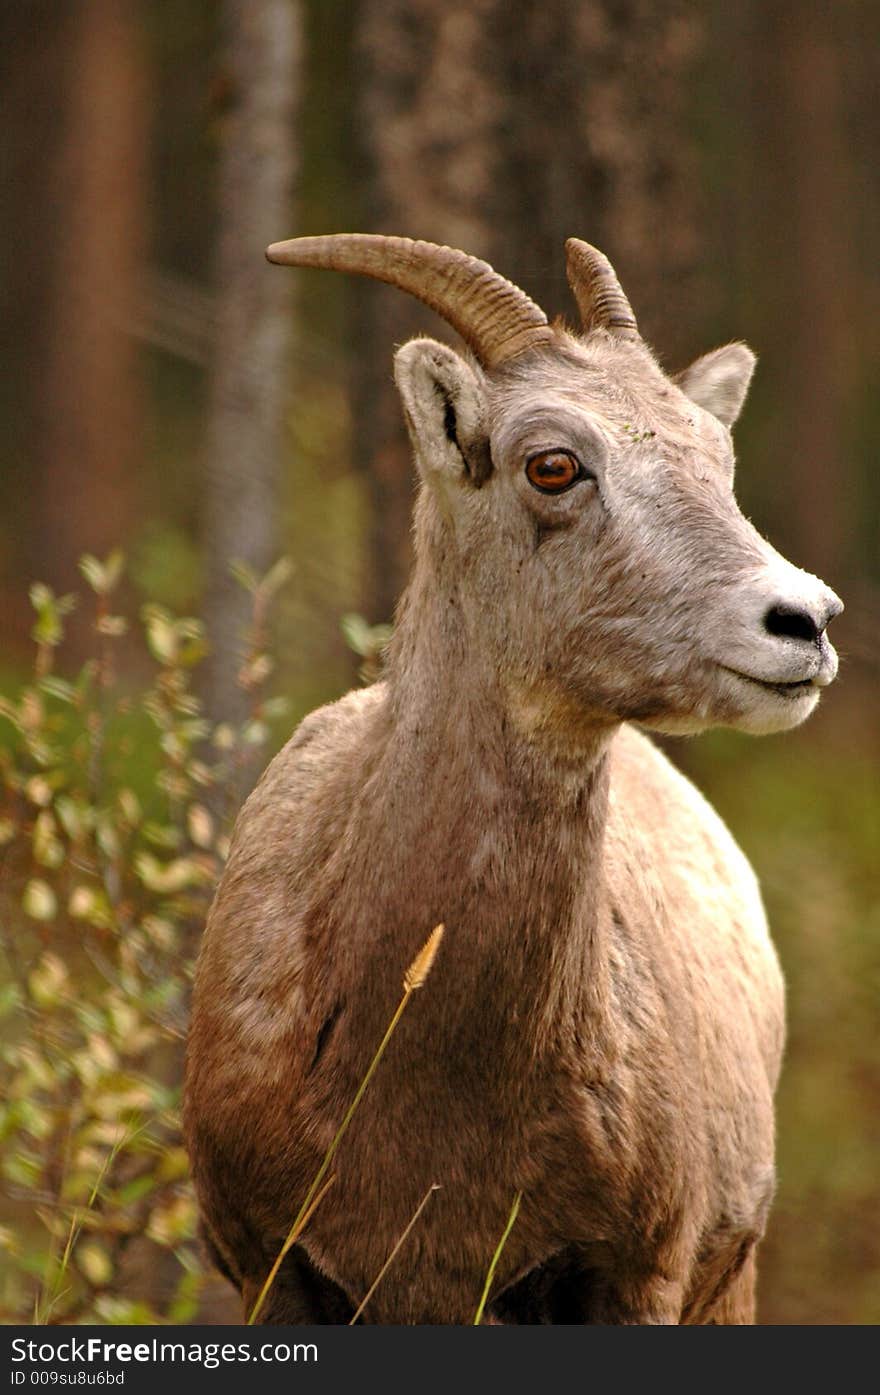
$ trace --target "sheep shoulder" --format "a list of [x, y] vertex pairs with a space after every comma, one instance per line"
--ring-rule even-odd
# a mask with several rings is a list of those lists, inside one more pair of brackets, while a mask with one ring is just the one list
[[777, 956], [771, 939], [755, 873], [718, 813], [688, 778], [679, 771], [647, 735], [625, 724], [614, 738], [604, 865], [614, 923], [621, 917], [659, 963], [676, 963], [686, 977], [687, 997], [699, 1006], [696, 1032], [716, 1031], [722, 1022], [731, 1035], [749, 1034], [749, 1044], [759, 1056], [768, 1084], [775, 1086], [780, 1064], [784, 1025], [784, 989]]

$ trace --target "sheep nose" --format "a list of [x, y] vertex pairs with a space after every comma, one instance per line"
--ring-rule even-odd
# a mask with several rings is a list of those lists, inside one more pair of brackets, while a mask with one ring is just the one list
[[816, 605], [807, 605], [802, 602], [778, 602], [767, 611], [764, 617], [764, 629], [773, 636], [800, 640], [813, 644], [818, 643], [829, 622], [843, 611], [843, 603], [830, 589]]

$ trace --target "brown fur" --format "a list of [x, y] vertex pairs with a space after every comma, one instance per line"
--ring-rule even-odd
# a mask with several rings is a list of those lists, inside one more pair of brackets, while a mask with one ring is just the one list
[[[402, 348], [396, 370], [421, 474], [415, 574], [400, 612], [386, 680], [310, 715], [269, 768], [242, 811], [200, 954], [188, 1055], [184, 1122], [207, 1236], [249, 1309], [398, 1002], [404, 970], [437, 921], [448, 928], [429, 981], [412, 1001], [333, 1164], [338, 1178], [278, 1275], [263, 1317], [270, 1322], [347, 1321], [431, 1183], [441, 1185], [367, 1307], [366, 1322], [469, 1323], [515, 1193], [523, 1206], [500, 1261], [491, 1316], [499, 1322], [740, 1323], [753, 1321], [754, 1255], [773, 1191], [773, 1095], [783, 1042], [783, 988], [753, 874], [716, 814], [628, 718], [688, 731], [719, 721], [758, 731], [790, 725], [810, 712], [834, 662], [823, 628], [837, 598], [777, 556], [735, 509], [728, 431], [694, 402], [722, 375], [722, 415], [741, 400], [753, 360], [739, 345], [691, 368], [686, 398], [639, 344], [619, 345], [601, 331], [582, 342], [560, 333], [558, 344], [488, 374], [429, 340]], [[573, 448], [597, 476], [556, 499], [536, 494], [522, 473], [530, 449]], [[768, 633], [761, 620], [775, 597], [824, 614], [816, 643]]]

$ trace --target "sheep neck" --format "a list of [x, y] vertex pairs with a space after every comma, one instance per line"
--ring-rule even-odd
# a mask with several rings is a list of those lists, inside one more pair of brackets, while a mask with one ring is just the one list
[[400, 888], [417, 938], [441, 920], [448, 926], [444, 955], [454, 967], [418, 1011], [429, 1018], [432, 1043], [452, 1032], [460, 1042], [472, 1031], [490, 1035], [509, 1054], [534, 1054], [564, 1038], [601, 1035], [608, 969], [601, 930], [603, 897], [602, 852], [608, 797], [610, 727], [593, 728], [591, 742], [580, 737], [575, 754], [537, 722], [448, 619], [443, 594], [427, 600], [423, 593], [417, 621], [405, 608], [389, 675], [390, 734], [377, 773], [388, 815], [375, 835], [385, 843], [380, 864], [399, 908], [387, 923], [400, 925]]

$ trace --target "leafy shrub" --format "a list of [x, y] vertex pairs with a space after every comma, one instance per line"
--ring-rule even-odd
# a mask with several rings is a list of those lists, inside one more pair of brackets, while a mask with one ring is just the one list
[[5, 1321], [186, 1322], [195, 1315], [202, 1281], [194, 1205], [180, 1133], [179, 1088], [194, 948], [227, 850], [231, 817], [267, 753], [272, 721], [283, 705], [264, 693], [273, 668], [265, 638], [265, 608], [287, 573], [280, 563], [262, 581], [241, 570], [238, 577], [252, 594], [254, 619], [239, 679], [250, 695], [248, 719], [240, 728], [209, 722], [192, 681], [208, 645], [201, 622], [146, 604], [136, 625], [114, 604], [124, 567], [120, 553], [103, 562], [85, 556], [80, 568], [90, 590], [92, 654], [73, 677], [62, 676], [56, 661], [77, 596], [56, 596], [43, 584], [32, 587], [36, 655], [33, 676], [14, 698], [0, 698], [0, 944], [6, 968], [0, 981], [0, 1271], [0, 1315]]

